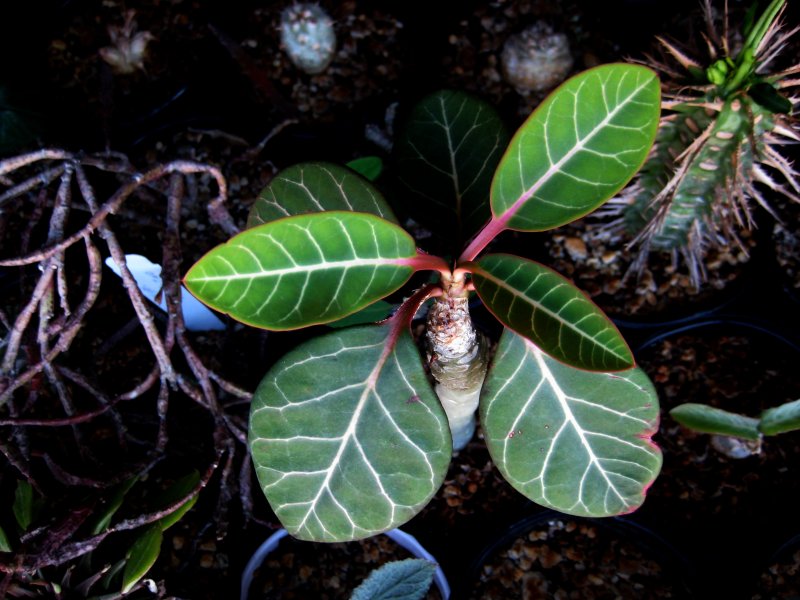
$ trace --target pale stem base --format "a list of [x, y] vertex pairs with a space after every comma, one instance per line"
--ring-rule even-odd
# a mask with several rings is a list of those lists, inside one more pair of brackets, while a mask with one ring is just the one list
[[435, 390], [447, 415], [453, 439], [453, 450], [459, 450], [465, 447], [474, 434], [476, 426], [475, 414], [478, 407], [480, 394], [487, 368], [486, 345], [482, 336], [473, 329], [468, 307], [468, 299], [465, 293], [453, 297], [447, 295], [437, 298], [428, 315], [426, 334], [428, 345], [428, 359], [431, 372], [437, 383]]

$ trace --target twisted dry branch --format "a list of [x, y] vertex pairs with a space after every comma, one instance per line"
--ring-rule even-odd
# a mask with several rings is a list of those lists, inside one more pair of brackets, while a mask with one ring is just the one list
[[[248, 399], [251, 394], [207, 367], [192, 345], [183, 320], [180, 279], [180, 215], [186, 180], [201, 175], [215, 180], [218, 194], [206, 204], [210, 221], [232, 236], [239, 230], [226, 207], [227, 187], [222, 171], [212, 165], [187, 161], [176, 161], [157, 166], [143, 173], [135, 172], [126, 157], [116, 155], [84, 156], [57, 149], [45, 149], [0, 161], [0, 183], [8, 188], [0, 194], [0, 228], [4, 227], [4, 211], [15, 203], [33, 202], [35, 217], [21, 236], [20, 253], [0, 259], [0, 270], [38, 266], [39, 275], [20, 308], [2, 307], [0, 325], [6, 329], [0, 345], [0, 429], [9, 428], [11, 433], [0, 448], [9, 466], [41, 493], [46, 487], [27, 465], [38, 457], [47, 467], [53, 479], [63, 485], [104, 489], [146, 474], [164, 455], [168, 442], [167, 416], [171, 394], [178, 389], [209, 412], [213, 419], [213, 458], [195, 489], [165, 509], [124, 520], [97, 534], [77, 541], [73, 539], [91, 508], [84, 505], [73, 509], [59, 526], [25, 533], [26, 550], [9, 561], [0, 561], [0, 572], [14, 574], [64, 564], [95, 549], [108, 535], [153, 523], [177, 510], [203, 489], [222, 464], [218, 512], [221, 516], [235, 486], [232, 466], [236, 442], [247, 443], [242, 424], [217, 400], [220, 393]], [[84, 330], [101, 291], [102, 259], [93, 234], [98, 233], [120, 271], [123, 285], [139, 325], [143, 328], [154, 362], [146, 377], [124, 393], [107, 394], [88, 375], [62, 363], [78, 333]], [[120, 403], [135, 400], [156, 387], [157, 432], [148, 459], [105, 479], [70, 473], [49, 454], [30, 447], [29, 434], [32, 429], [70, 427], [80, 451], [83, 447], [79, 427], [103, 415], [112, 418], [120, 445], [126, 444], [126, 428], [118, 408]], [[126, 201], [144, 189], [155, 190], [167, 197], [167, 213], [162, 242], [163, 281], [167, 307], [167, 323], [162, 334], [153, 311], [126, 263], [125, 253], [108, 217], [118, 212]], [[99, 202], [87, 170], [92, 169], [122, 177], [122, 182], [104, 203]], [[32, 231], [44, 211], [50, 211], [44, 247], [28, 251]], [[89, 211], [89, 219], [75, 231], [67, 226], [73, 208]], [[87, 275], [76, 275], [73, 257], [82, 244]], [[45, 382], [58, 402], [57, 406], [39, 407], [49, 396], [38, 391]], [[183, 373], [172, 356], [177, 346], [190, 373]], [[78, 409], [76, 397], [91, 399], [95, 407]], [[79, 281], [85, 281], [79, 294], [74, 293]], [[250, 501], [242, 504], [247, 512]]]

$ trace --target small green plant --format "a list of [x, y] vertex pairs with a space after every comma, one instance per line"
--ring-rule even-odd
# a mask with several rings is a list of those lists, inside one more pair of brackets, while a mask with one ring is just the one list
[[730, 438], [731, 442], [725, 443], [726, 453], [737, 458], [744, 457], [760, 452], [763, 436], [772, 436], [800, 429], [800, 399], [775, 407], [764, 410], [758, 418], [751, 417], [702, 404], [690, 403], [681, 404], [670, 411], [670, 415], [679, 423], [695, 431]]
[[390, 600], [394, 599], [411, 600], [417, 600], [424, 598], [433, 581], [436, 569], [436, 565], [424, 559], [415, 558], [386, 563], [371, 573], [354, 591], [351, 600]]
[[[12, 597], [101, 597], [109, 600], [120, 598], [140, 588], [157, 592], [157, 583], [144, 579], [160, 555], [164, 531], [179, 521], [194, 505], [197, 499], [196, 489], [200, 480], [199, 474], [194, 471], [175, 481], [159, 495], [155, 502], [164, 515], [156, 520], [129, 520], [113, 523], [139, 478], [134, 478], [121, 483], [100, 499], [86, 498], [84, 506], [65, 515], [59, 499], [45, 497], [26, 480], [17, 481], [11, 512], [14, 518], [13, 529], [4, 530], [0, 526], [0, 553], [17, 553], [16, 572], [6, 578], [0, 591]], [[108, 537], [130, 529], [139, 524], [136, 537], [129, 537], [121, 555], [119, 538], [116, 546], [102, 543]], [[70, 537], [78, 531], [88, 533], [90, 537], [82, 542], [73, 542]]]
[[[503, 231], [535, 232], [552, 229], [588, 214], [620, 190], [644, 162], [654, 139], [660, 110], [660, 90], [657, 75], [642, 66], [615, 64], [591, 69], [565, 82], [536, 109], [507, 144], [500, 120], [485, 104], [461, 93], [441, 92], [423, 100], [412, 116], [398, 153], [399, 169], [407, 186], [430, 206], [451, 211], [448, 223], [467, 244], [453, 262], [419, 251], [415, 241], [401, 226], [376, 187], [349, 169], [326, 163], [299, 164], [277, 175], [252, 208], [247, 229], [199, 260], [184, 277], [185, 286], [202, 301], [244, 323], [276, 331], [336, 323], [394, 295], [419, 271], [431, 271], [434, 277], [399, 303], [392, 316], [378, 323], [339, 328], [297, 346], [271, 367], [253, 396], [248, 440], [259, 481], [277, 517], [291, 534], [304, 540], [341, 541], [367, 537], [401, 525], [422, 509], [442, 484], [452, 453], [472, 438], [476, 407], [493, 461], [512, 486], [536, 502], [570, 514], [600, 516], [630, 512], [639, 506], [661, 466], [661, 454], [650, 438], [657, 428], [658, 403], [655, 391], [613, 323], [579, 290], [553, 270], [523, 257], [483, 251]], [[472, 290], [505, 327], [487, 373], [487, 343], [472, 325], [468, 303]], [[410, 330], [411, 321], [430, 298], [426, 327], [428, 365], [436, 386], [432, 386]]]
[[785, 92], [798, 82], [790, 77], [800, 72], [800, 64], [778, 73], [769, 69], [786, 47], [789, 37], [798, 30], [783, 31], [780, 23], [786, 0], [772, 0], [762, 14], [755, 19], [755, 4], [745, 17], [740, 42], [733, 36], [739, 33], [728, 24], [727, 3], [721, 37], [710, 2], [704, 3], [708, 31], [700, 44], [709, 51], [707, 66], [674, 43], [658, 38], [668, 55], [679, 63], [682, 73], [666, 62], [653, 61], [651, 66], [661, 73], [665, 96], [664, 113], [653, 152], [635, 181], [612, 206], [620, 217], [616, 224], [626, 230], [642, 248], [637, 266], [643, 268], [650, 250], [672, 252], [674, 261], [682, 257], [696, 286], [705, 279], [704, 251], [709, 245], [742, 245], [740, 232], [754, 228], [753, 210], [757, 204], [772, 212], [763, 188], [797, 201], [800, 188], [797, 171], [779, 151], [779, 146], [798, 139], [799, 131], [791, 117], [796, 99]]

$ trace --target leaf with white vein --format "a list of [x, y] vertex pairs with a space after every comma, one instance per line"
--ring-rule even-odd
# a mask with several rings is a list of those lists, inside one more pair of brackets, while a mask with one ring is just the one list
[[354, 313], [400, 288], [425, 259], [417, 253], [414, 240], [400, 227], [371, 214], [330, 211], [280, 219], [245, 231], [209, 252], [188, 271], [184, 282], [189, 291], [208, 305], [244, 323], [272, 330], [288, 330], [333, 321]]
[[379, 326], [364, 326], [337, 331], [308, 341], [284, 356], [267, 374], [254, 394], [251, 411], [249, 442], [258, 479], [273, 510], [287, 531], [299, 539], [321, 541], [343, 541], [367, 537], [397, 527], [415, 515], [432, 497], [443, 481], [450, 459], [452, 445], [447, 418], [426, 377], [419, 354], [407, 328], [399, 332], [391, 323]]
[[398, 177], [411, 194], [417, 212], [415, 216], [427, 224], [435, 225], [448, 224], [442, 234], [452, 233], [460, 243], [473, 234], [490, 218], [489, 191], [494, 171], [508, 143], [509, 135], [499, 115], [488, 103], [464, 92], [447, 90], [436, 92], [423, 99], [415, 106], [404, 127], [396, 148]]
[[524, 495], [539, 504], [568, 514], [597, 517], [628, 513], [640, 506], [649, 487], [659, 472], [662, 460], [661, 452], [651, 439], [658, 426], [659, 406], [654, 387], [643, 371], [637, 368], [618, 374], [591, 372], [575, 369], [551, 359], [527, 340], [506, 329], [502, 337], [482, 393], [480, 408], [481, 421], [491, 457], [506, 480]]
[[660, 87], [656, 73], [644, 67], [626, 64], [609, 64], [588, 70], [568, 80], [540, 104], [515, 134], [495, 174], [491, 190], [492, 215], [507, 228], [523, 231], [543, 231], [563, 225], [589, 213], [620, 190], [643, 164], [653, 143], [660, 115]]
[[311, 162], [294, 165], [283, 170], [273, 178], [253, 205], [248, 216], [247, 227], [252, 227], [285, 217], [322, 211], [343, 210], [374, 214], [394, 223], [398, 221], [382, 195], [369, 181], [352, 170], [332, 163]]
[[581, 291], [558, 273], [538, 263], [511, 255], [491, 254], [483, 257], [472, 268], [473, 282], [477, 293], [488, 309], [506, 326], [532, 341], [551, 356], [578, 368], [596, 371], [614, 371], [634, 367], [634, 358], [624, 339], [610, 319]]

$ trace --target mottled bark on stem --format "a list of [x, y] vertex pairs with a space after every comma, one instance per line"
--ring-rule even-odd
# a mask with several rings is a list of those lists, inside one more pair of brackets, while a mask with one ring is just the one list
[[480, 392], [487, 370], [486, 344], [481, 334], [474, 329], [469, 312], [467, 294], [463, 289], [456, 293], [446, 293], [436, 299], [428, 315], [426, 332], [428, 348], [428, 361], [431, 372], [437, 383], [435, 390], [448, 416], [455, 450], [463, 448], [473, 436], [476, 424], [475, 413], [478, 406]]

